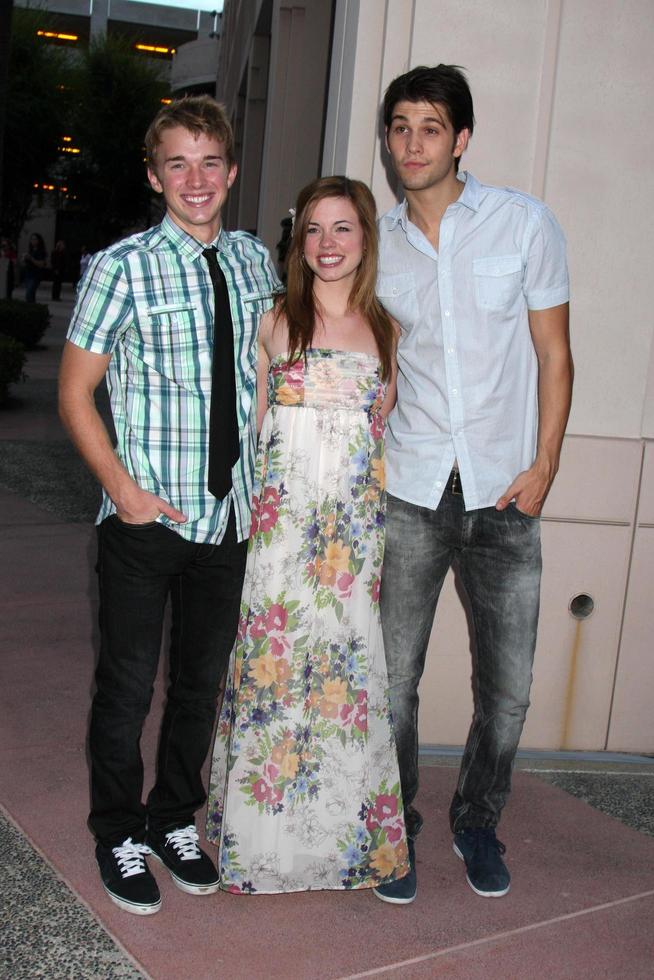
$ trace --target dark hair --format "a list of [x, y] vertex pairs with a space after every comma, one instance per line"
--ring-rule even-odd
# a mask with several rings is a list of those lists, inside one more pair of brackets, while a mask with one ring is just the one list
[[384, 124], [388, 128], [391, 124], [395, 107], [400, 101], [418, 102], [423, 101], [444, 106], [455, 133], [459, 133], [466, 128], [472, 136], [474, 125], [474, 116], [472, 95], [463, 69], [459, 66], [441, 64], [434, 67], [418, 66], [393, 80], [389, 85], [384, 96], [383, 109]]
[[233, 164], [233, 132], [224, 107], [211, 97], [205, 94], [181, 97], [161, 109], [148, 128], [145, 138], [146, 157], [148, 165], [152, 170], [156, 170], [156, 155], [164, 130], [176, 127], [183, 127], [197, 137], [202, 134], [215, 138], [223, 143], [228, 167]]
[[375, 293], [378, 259], [378, 240], [375, 200], [370, 190], [363, 182], [342, 176], [329, 176], [315, 180], [300, 191], [297, 199], [295, 225], [288, 254], [287, 277], [287, 292], [277, 305], [275, 321], [285, 317], [288, 330], [289, 361], [298, 360], [312, 344], [317, 312], [313, 292], [314, 275], [304, 260], [303, 251], [309, 222], [317, 203], [324, 198], [347, 198], [355, 208], [363, 231], [363, 255], [354, 280], [350, 297], [350, 309], [359, 312], [369, 323], [377, 345], [381, 366], [381, 375], [384, 380], [390, 379], [394, 344], [394, 330], [389, 316], [379, 302]]

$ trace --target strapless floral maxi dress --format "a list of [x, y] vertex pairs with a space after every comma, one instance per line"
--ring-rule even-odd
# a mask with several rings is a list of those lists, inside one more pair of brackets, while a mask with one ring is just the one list
[[384, 499], [383, 420], [379, 413], [384, 394], [377, 357], [363, 353], [313, 349], [291, 366], [283, 355], [272, 359], [268, 380], [268, 410], [262, 426], [257, 458], [252, 527], [237, 643], [231, 659], [213, 754], [206, 836], [219, 845], [221, 888], [235, 893], [271, 893], [318, 889], [350, 889], [371, 887], [404, 875], [409, 868], [395, 744], [392, 732], [378, 603], [384, 539]]

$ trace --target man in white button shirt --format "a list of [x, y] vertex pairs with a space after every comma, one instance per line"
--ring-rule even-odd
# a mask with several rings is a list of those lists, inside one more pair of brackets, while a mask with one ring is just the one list
[[568, 280], [564, 236], [545, 204], [519, 191], [489, 187], [457, 169], [474, 127], [473, 100], [464, 74], [455, 66], [418, 67], [391, 82], [384, 100], [385, 141], [406, 199], [380, 219], [379, 297], [403, 328], [398, 351], [398, 401], [388, 423], [386, 450], [388, 509], [381, 609], [412, 866], [411, 875], [375, 890], [382, 900], [408, 904], [416, 895], [414, 844], [423, 819], [412, 804], [418, 788], [418, 688], [439, 593], [448, 568], [454, 564], [470, 601], [474, 634], [473, 675], [474, 714], [450, 811], [455, 853], [465, 861], [469, 886], [483, 897], [499, 897], [509, 891], [510, 877], [495, 830], [510, 789], [511, 771], [527, 710], [538, 619], [541, 563], [539, 516], [556, 472], [570, 405], [573, 372], [568, 333]]

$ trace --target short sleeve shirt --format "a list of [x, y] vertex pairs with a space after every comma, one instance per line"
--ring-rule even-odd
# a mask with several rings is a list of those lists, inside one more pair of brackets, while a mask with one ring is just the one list
[[528, 311], [550, 308], [568, 302], [569, 287], [564, 236], [554, 216], [544, 203], [519, 191], [482, 185], [471, 174], [458, 175], [464, 186], [459, 199], [447, 208], [440, 225], [438, 252], [408, 217], [405, 201], [380, 218], [380, 262], [377, 290], [381, 302], [400, 325], [397, 404], [388, 419], [386, 447], [387, 487], [391, 495], [435, 510], [455, 461], [459, 467], [466, 510], [492, 506], [520, 472], [532, 465], [536, 454], [538, 366], [529, 327]]
[[[264, 245], [248, 233], [222, 231], [214, 244], [228, 285], [234, 333], [237, 414], [240, 434], [240, 457], [232, 471], [233, 488], [223, 502], [218, 500], [207, 490], [209, 417], [214, 325], [214, 293], [207, 262], [201, 252], [208, 246], [190, 237], [167, 216], [160, 225], [126, 239], [94, 255], [80, 287], [68, 334], [71, 343], [98, 354], [112, 354], [106, 378], [117, 440], [116, 454], [138, 485], [182, 510], [189, 520], [178, 525], [162, 514], [159, 519], [189, 541], [217, 543], [222, 539], [232, 504], [234, 508], [239, 541], [248, 536], [256, 438], [256, 381], [257, 333], [260, 316], [272, 306], [273, 296], [281, 287]], [[112, 500], [104, 493], [97, 524], [116, 511]]]

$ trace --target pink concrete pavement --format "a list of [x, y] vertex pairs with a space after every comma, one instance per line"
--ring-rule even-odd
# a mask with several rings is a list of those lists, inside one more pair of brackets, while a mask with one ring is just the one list
[[[513, 795], [501, 827], [515, 884], [506, 899], [489, 901], [476, 897], [465, 883], [463, 865], [452, 852], [446, 812], [456, 772], [450, 768], [424, 767], [419, 805], [427, 819], [417, 847], [419, 894], [413, 906], [399, 908], [380, 903], [368, 892], [239, 897], [223, 894], [198, 899], [181, 893], [157, 864], [154, 868], [162, 890], [163, 910], [146, 919], [121, 912], [107, 899], [100, 885], [85, 819], [89, 800], [85, 739], [93, 671], [95, 635], [94, 531], [91, 526], [67, 523], [9, 493], [0, 491], [0, 801], [10, 816], [153, 980], [207, 980], [218, 977], [316, 980], [370, 976], [379, 977], [522, 980], [533, 976], [557, 980], [650, 980], [654, 975], [654, 841], [532, 776], [516, 772]], [[143, 742], [148, 782], [150, 778], [163, 693], [160, 680]], [[58, 438], [57, 423], [42, 413], [34, 413], [35, 438]], [[4, 438], [28, 438], [29, 419], [13, 419], [10, 434], [0, 426]]]
[[[64, 524], [10, 494], [0, 494], [2, 561], [0, 576], [0, 696], [1, 700], [0, 798], [8, 813], [153, 979], [210, 978], [225, 974], [240, 978], [333, 978], [377, 976], [476, 978], [543, 976], [557, 978], [651, 978], [654, 974], [654, 841], [534, 777], [516, 773], [513, 797], [501, 827], [515, 880], [511, 893], [499, 902], [479, 899], [465, 884], [462, 863], [453, 855], [446, 817], [455, 772], [449, 768], [424, 767], [420, 805], [428, 819], [418, 845], [419, 896], [412, 906], [398, 909], [378, 902], [369, 892], [240, 897], [224, 894], [198, 899], [179, 892], [159, 866], [155, 867], [165, 904], [159, 915], [144, 919], [122, 913], [105, 898], [95, 868], [92, 842], [85, 827], [88, 778], [84, 741], [92, 681], [95, 607], [93, 574], [94, 534], [91, 526]], [[143, 742], [150, 775], [162, 695], [161, 684]]]

